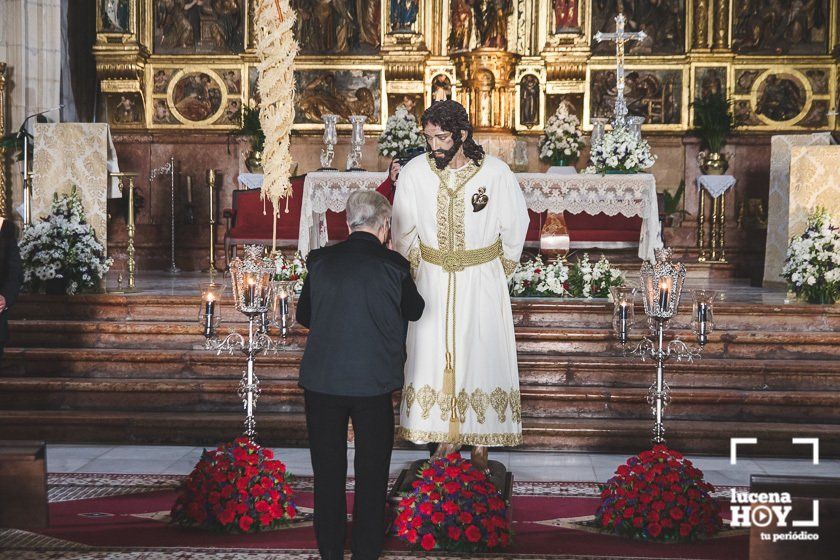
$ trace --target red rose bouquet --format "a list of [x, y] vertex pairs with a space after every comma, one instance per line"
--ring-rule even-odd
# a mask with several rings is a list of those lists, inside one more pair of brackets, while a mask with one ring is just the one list
[[409, 495], [403, 498], [397, 506], [397, 514], [394, 525], [397, 536], [417, 549], [430, 550], [434, 549], [463, 552], [480, 552], [501, 549], [510, 543], [510, 532], [505, 501], [485, 473], [475, 468], [470, 461], [464, 460], [457, 452], [426, 464], [420, 471]]
[[626, 463], [618, 467], [615, 474], [602, 489], [600, 505], [594, 518], [597, 524], [617, 534], [647, 540], [678, 542], [694, 540], [711, 536], [721, 530], [722, 522], [719, 504], [711, 497], [714, 487], [703, 480], [703, 473], [679, 453], [668, 448], [664, 445], [657, 445], [652, 448], [628, 459]]
[[213, 530], [246, 533], [272, 528], [289, 522], [297, 516], [293, 491], [289, 484], [289, 476], [283, 463], [274, 459], [272, 450], [263, 448], [243, 436], [212, 451], [205, 450], [197, 465], [180, 488], [178, 497], [171, 511], [171, 518], [173, 523]]

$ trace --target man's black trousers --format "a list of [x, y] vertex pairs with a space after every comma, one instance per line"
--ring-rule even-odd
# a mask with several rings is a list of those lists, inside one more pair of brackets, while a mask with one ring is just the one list
[[329, 395], [305, 390], [305, 407], [311, 457], [314, 475], [314, 525], [318, 547], [322, 558], [328, 560], [342, 559], [346, 530], [346, 504], [347, 440], [348, 420], [352, 419], [355, 436], [355, 498], [353, 512], [352, 551], [354, 560], [375, 560], [381, 554], [385, 531], [385, 512], [387, 485], [394, 434], [394, 412], [391, 393], [370, 397], [350, 397]]

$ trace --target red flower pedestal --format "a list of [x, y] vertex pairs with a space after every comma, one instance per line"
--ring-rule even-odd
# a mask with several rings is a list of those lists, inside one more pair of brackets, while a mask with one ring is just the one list
[[[512, 489], [512, 475], [498, 462], [490, 461], [490, 475], [475, 468], [472, 463], [456, 453], [431, 461], [417, 461], [399, 477], [390, 496], [395, 516], [392, 526], [395, 535], [415, 549], [461, 552], [482, 552], [500, 550], [510, 544], [510, 493]], [[492, 481], [500, 475], [502, 490]]]
[[285, 466], [281, 461], [274, 459], [272, 450], [261, 447], [244, 436], [210, 451], [205, 450], [195, 468], [182, 485], [171, 513], [172, 522], [180, 525], [224, 532], [247, 533], [276, 528], [294, 520], [298, 515]]
[[628, 459], [626, 463], [618, 467], [615, 474], [603, 487], [601, 495], [602, 502], [596, 513], [595, 520], [597, 525], [616, 534], [644, 540], [668, 542], [685, 542], [710, 537], [720, 531], [722, 524], [719, 504], [711, 497], [714, 487], [703, 480], [703, 473], [679, 453], [668, 448], [664, 445], [655, 445], [652, 450], [648, 450]]

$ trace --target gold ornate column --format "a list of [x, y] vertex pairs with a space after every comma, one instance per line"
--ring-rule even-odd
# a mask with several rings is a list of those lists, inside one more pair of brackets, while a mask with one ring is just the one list
[[729, 16], [730, 0], [715, 0], [714, 11], [714, 20], [713, 47], [716, 50], [727, 50], [729, 47]]
[[715, 0], [694, 0], [693, 27], [693, 36], [692, 45], [694, 50], [704, 50], [709, 48], [709, 32], [710, 2]]
[[[8, 188], [6, 162], [6, 154], [5, 149], [0, 148], [0, 217], [7, 218], [8, 196]], [[0, 62], [0, 138], [6, 134], [6, 125], [5, 121], [6, 111], [6, 62]]]

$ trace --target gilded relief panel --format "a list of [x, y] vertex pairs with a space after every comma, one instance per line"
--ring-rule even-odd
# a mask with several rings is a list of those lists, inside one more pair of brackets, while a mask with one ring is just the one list
[[748, 127], [757, 129], [764, 128], [780, 129], [789, 128], [824, 128], [830, 126], [831, 72], [829, 68], [781, 66], [766, 68], [738, 68], [735, 73], [735, 90], [733, 96], [736, 116]]
[[[683, 71], [667, 69], [625, 69], [625, 97], [630, 115], [646, 117], [645, 123], [651, 125], [681, 125], [683, 109]], [[590, 73], [590, 96], [589, 105], [591, 118], [612, 118], [617, 91], [615, 69], [593, 69]]]
[[340, 116], [339, 122], [348, 122], [349, 115], [364, 115], [368, 117], [366, 124], [377, 125], [382, 123], [383, 117], [382, 90], [383, 82], [381, 69], [358, 70], [352, 69], [295, 69], [296, 102], [294, 123], [298, 125], [311, 125], [322, 126], [321, 116], [325, 114], [335, 114]]
[[158, 54], [235, 54], [243, 52], [247, 0], [154, 0], [152, 4], [153, 14], [153, 53]]
[[291, 4], [297, 11], [296, 29], [295, 34], [300, 46], [300, 54], [361, 55], [377, 54], [381, 46], [381, 4], [380, 0], [292, 0]]
[[[686, 19], [685, 0], [592, 0], [591, 39], [598, 31], [606, 33], [615, 31], [615, 19], [620, 7], [626, 18], [625, 31], [634, 32], [644, 31], [648, 37], [642, 41], [632, 41], [625, 46], [627, 55], [670, 54], [681, 54], [685, 52], [685, 37]], [[615, 53], [615, 43], [607, 42], [596, 43], [592, 38], [592, 53], [600, 55], [610, 55]]]
[[732, 29], [732, 44], [734, 52], [744, 54], [777, 54], [806, 55], [827, 54], [830, 24], [829, 17], [829, 0], [800, 0], [792, 1], [770, 0], [733, 0]]

